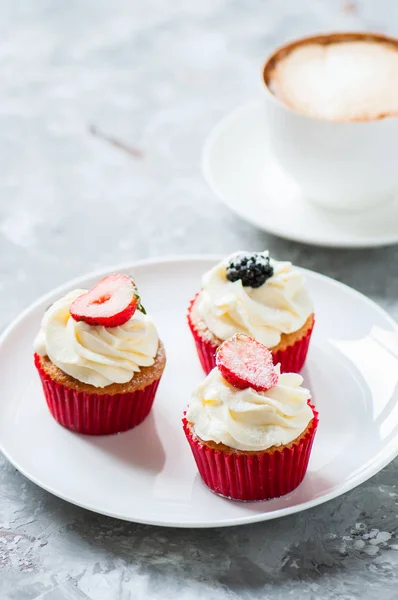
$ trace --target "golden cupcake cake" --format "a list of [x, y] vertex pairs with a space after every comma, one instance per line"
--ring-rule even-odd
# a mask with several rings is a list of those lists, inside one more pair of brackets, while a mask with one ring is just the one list
[[94, 435], [110, 434], [128, 430], [142, 422], [150, 412], [166, 361], [165, 351], [152, 319], [146, 314], [134, 283], [131, 278], [123, 274], [112, 274], [102, 279], [91, 290], [77, 289], [71, 291], [51, 305], [43, 316], [40, 330], [34, 343], [34, 361], [40, 377], [48, 407], [53, 417], [63, 426], [76, 432]]
[[274, 366], [271, 353], [265, 346], [241, 333], [222, 343], [217, 352], [217, 365], [194, 391], [183, 421], [184, 430], [203, 482], [215, 493], [235, 500], [248, 501], [263, 500], [281, 496], [295, 489], [305, 476], [318, 423], [318, 413], [312, 405], [310, 391], [302, 387], [303, 379], [299, 374], [291, 373], [281, 374], [279, 365]]
[[222, 342], [237, 333], [241, 333], [251, 336], [271, 350], [275, 362], [280, 364], [281, 372], [299, 372], [302, 368], [306, 358], [315, 321], [314, 308], [307, 289], [304, 275], [289, 262], [277, 261], [269, 257], [268, 252], [237, 252], [224, 260], [203, 275], [201, 289], [191, 302], [188, 311], [188, 323], [194, 338], [200, 361], [205, 372], [209, 373], [215, 365], [215, 352]]

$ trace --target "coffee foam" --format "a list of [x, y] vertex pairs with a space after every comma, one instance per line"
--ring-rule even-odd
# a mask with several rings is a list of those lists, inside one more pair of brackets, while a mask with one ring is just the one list
[[347, 41], [332, 41], [326, 44], [310, 41], [297, 45], [274, 59], [272, 69], [266, 76], [267, 83], [272, 92], [283, 102], [295, 110], [308, 115], [324, 119], [341, 121], [354, 120], [371, 120], [391, 115], [398, 115], [398, 47], [391, 43], [372, 40], [358, 40]]

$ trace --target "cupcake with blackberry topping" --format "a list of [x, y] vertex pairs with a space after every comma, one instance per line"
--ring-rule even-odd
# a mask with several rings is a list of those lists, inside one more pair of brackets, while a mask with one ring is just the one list
[[318, 413], [312, 405], [310, 391], [302, 387], [303, 377], [294, 373], [280, 374], [279, 365], [274, 366], [270, 351], [248, 336], [238, 334], [221, 344], [217, 351], [216, 360], [217, 365], [195, 389], [183, 420], [183, 427], [202, 480], [215, 493], [233, 499], [244, 501], [263, 500], [278, 497], [290, 492], [300, 484], [306, 473], [318, 423]]
[[280, 363], [281, 372], [299, 372], [304, 365], [315, 320], [313, 305], [306, 288], [304, 275], [289, 262], [281, 262], [270, 258], [268, 252], [238, 252], [228, 257], [204, 275], [202, 281], [202, 288], [191, 302], [188, 311], [188, 322], [195, 341], [200, 361], [205, 373], [209, 373], [215, 365], [215, 352], [222, 342], [237, 333], [241, 333], [251, 336], [271, 350], [275, 363]]
[[48, 407], [54, 419], [64, 427], [76, 432], [94, 435], [101, 435], [122, 432], [134, 427], [143, 421], [150, 412], [166, 361], [165, 352], [152, 319], [146, 314], [134, 283], [127, 275], [113, 274], [103, 278], [91, 290], [79, 289], [72, 290], [49, 307], [43, 317], [40, 330], [34, 343], [34, 361], [41, 380]]

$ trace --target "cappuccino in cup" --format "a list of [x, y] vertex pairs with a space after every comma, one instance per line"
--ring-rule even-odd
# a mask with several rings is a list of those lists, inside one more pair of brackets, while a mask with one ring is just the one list
[[374, 37], [336, 36], [320, 36], [307, 42], [298, 43], [282, 50], [269, 64], [264, 74], [266, 83], [270, 89], [282, 102], [301, 113], [314, 117], [337, 121], [359, 121], [377, 119], [398, 114], [398, 43]]
[[366, 207], [393, 196], [398, 186], [398, 169], [396, 163], [398, 139], [398, 40], [383, 34], [359, 33], [335, 33], [313, 36], [294, 41], [276, 50], [265, 63], [263, 77], [266, 93], [266, 111], [269, 139], [275, 156], [282, 167], [295, 179], [309, 199], [328, 207], [352, 210]]

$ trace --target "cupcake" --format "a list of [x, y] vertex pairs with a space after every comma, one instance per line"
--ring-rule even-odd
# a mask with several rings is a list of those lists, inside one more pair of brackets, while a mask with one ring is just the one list
[[215, 367], [215, 352], [222, 342], [237, 333], [241, 333], [251, 336], [271, 350], [275, 362], [280, 364], [281, 372], [299, 372], [304, 365], [314, 324], [313, 306], [305, 286], [305, 277], [289, 262], [279, 262], [269, 258], [268, 252], [258, 253], [239, 252], [232, 255], [203, 275], [202, 288], [191, 302], [188, 311], [188, 322], [195, 341], [200, 361], [206, 375]]
[[48, 407], [55, 420], [63, 426], [76, 432], [95, 435], [111, 434], [128, 430], [142, 422], [150, 412], [166, 361], [164, 348], [159, 339], [154, 323], [144, 310], [134, 282], [126, 275], [115, 274], [104, 277], [92, 290], [76, 289], [70, 292], [50, 306], [43, 317], [40, 331], [34, 343], [34, 361], [40, 377]]
[[203, 482], [215, 493], [235, 500], [248, 501], [263, 500], [281, 496], [295, 489], [302, 481], [307, 470], [310, 454], [318, 423], [318, 415], [310, 401], [310, 392], [302, 387], [303, 379], [300, 375], [291, 373], [281, 374], [279, 366], [274, 367], [271, 353], [261, 344], [241, 333], [222, 343], [217, 352], [217, 365], [193, 393], [191, 401], [183, 420], [184, 430]]

